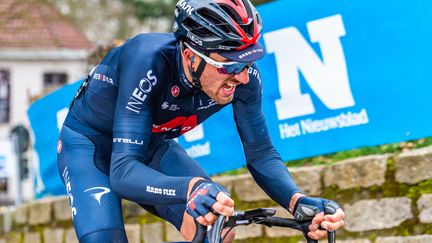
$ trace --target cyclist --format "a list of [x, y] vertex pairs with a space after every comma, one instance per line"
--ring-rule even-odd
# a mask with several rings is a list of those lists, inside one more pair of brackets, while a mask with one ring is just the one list
[[[264, 48], [257, 42], [261, 32], [261, 18], [249, 0], [181, 0], [176, 4], [174, 33], [158, 33], [140, 34], [109, 52], [100, 63], [92, 70], [75, 97], [61, 132], [58, 144], [58, 169], [69, 196], [72, 215], [79, 242], [127, 242], [121, 211], [121, 198], [136, 202], [148, 211], [170, 222], [179, 230], [186, 240], [192, 239], [195, 232], [194, 219], [205, 226], [215, 222], [217, 213], [230, 216], [234, 209], [234, 202], [224, 188], [213, 181], [200, 167], [173, 139], [190, 130], [227, 105], [232, 104], [235, 119], [246, 157], [248, 169], [257, 183], [271, 198], [294, 214], [297, 220], [312, 219], [310, 237], [316, 239], [325, 237], [327, 231], [318, 229], [319, 225], [327, 229], [336, 229], [343, 226], [344, 212], [332, 201], [304, 196], [291, 178], [289, 172], [271, 143], [261, 108], [261, 81], [255, 61], [264, 56]], [[326, 210], [334, 214], [323, 215]]]

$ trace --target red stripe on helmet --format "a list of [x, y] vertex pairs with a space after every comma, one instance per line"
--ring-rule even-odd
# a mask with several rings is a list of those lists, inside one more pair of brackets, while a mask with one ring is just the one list
[[236, 50], [240, 50], [244, 49], [249, 46], [255, 44], [260, 36], [260, 35], [261, 34], [255, 35], [251, 38], [244, 39], [240, 40], [245, 44], [241, 46], [236, 48]]
[[[249, 17], [246, 10], [245, 6], [242, 0], [219, 0], [215, 0], [216, 3], [226, 5], [235, 10], [235, 12], [237, 12], [241, 19], [244, 24], [247, 24], [248, 22]], [[234, 1], [237, 3], [237, 5], [233, 2]]]
[[260, 35], [259, 29], [258, 26], [258, 22], [257, 15], [254, 14], [253, 17], [254, 21], [253, 19], [254, 27], [254, 32], [253, 36], [256, 42], [259, 39]]
[[241, 50], [251, 45], [255, 44], [260, 36], [260, 34], [258, 31], [258, 26], [257, 19], [254, 13], [252, 16], [248, 16], [245, 5], [244, 6], [243, 0], [215, 0], [216, 4], [224, 5], [234, 10], [240, 17], [243, 23], [243, 24], [247, 24], [249, 19], [253, 17], [254, 32], [252, 37], [249, 37], [245, 32], [234, 19], [230, 18], [236, 29], [238, 34], [240, 35], [242, 39], [240, 41], [244, 44], [241, 46], [236, 48], [236, 50]]
[[241, 27], [234, 21], [233, 22], [238, 32], [242, 38], [240, 41], [244, 43], [242, 46], [236, 48], [236, 50], [241, 50], [246, 48], [247, 47], [256, 43], [260, 36], [260, 32], [259, 34], [258, 31], [257, 23], [258, 22], [254, 21], [254, 33], [252, 37], [248, 37], [247, 35]]

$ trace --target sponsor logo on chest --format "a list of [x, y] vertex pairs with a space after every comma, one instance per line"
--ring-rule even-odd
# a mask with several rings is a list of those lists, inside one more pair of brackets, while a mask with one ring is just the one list
[[139, 114], [142, 108], [142, 106], [144, 102], [152, 91], [153, 87], [157, 84], [157, 77], [154, 75], [152, 70], [147, 71], [147, 77], [143, 79], [141, 79], [137, 88], [135, 88], [125, 108], [135, 113]]

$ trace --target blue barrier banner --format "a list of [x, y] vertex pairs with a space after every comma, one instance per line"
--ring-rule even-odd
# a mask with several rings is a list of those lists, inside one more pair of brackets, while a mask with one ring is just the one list
[[65, 187], [63, 185], [60, 178], [57, 167], [57, 143], [61, 127], [67, 114], [69, 105], [82, 81], [81, 79], [80, 81], [67, 85], [56, 91], [38, 100], [32, 104], [28, 111], [28, 115], [34, 136], [34, 147], [37, 153], [39, 160], [39, 172], [36, 176], [36, 186], [35, 184], [36, 197], [38, 198], [50, 195], [61, 195], [66, 193]]
[[[432, 78], [432, 50], [429, 46], [432, 40], [432, 1], [421, 0], [413, 2], [398, 0], [379, 2], [368, 0], [339, 1], [333, 0], [286, 0], [271, 3], [258, 7], [264, 23], [264, 30], [261, 41], [267, 52], [266, 57], [258, 62], [263, 86], [263, 107], [272, 141], [284, 160], [291, 160], [360, 147], [415, 139], [432, 135], [432, 114], [431, 110]], [[234, 124], [231, 106], [228, 107], [176, 140], [185, 148], [189, 155], [195, 158], [210, 175], [241, 167], [245, 162], [242, 147]], [[38, 101], [30, 108], [29, 115], [36, 138], [36, 146], [41, 162], [41, 173], [46, 191], [51, 194], [64, 193], [55, 163], [59, 116], [64, 118], [69, 103], [79, 83], [68, 86]]]
[[432, 71], [430, 64], [432, 50], [428, 47], [432, 40], [432, 2], [427, 0], [413, 2], [398, 0], [387, 2], [378, 2], [369, 0], [355, 1], [277, 1], [260, 8], [266, 28], [262, 39], [268, 54], [260, 64], [262, 70], [264, 93], [264, 108], [275, 144], [284, 159], [289, 160], [354, 148], [361, 146], [374, 145], [418, 138], [432, 135], [432, 115], [431, 111]]
[[[313, 1], [309, 0], [287, 0], [270, 3], [257, 8], [263, 18], [264, 30], [261, 41], [267, 52], [266, 57], [258, 62], [263, 84], [263, 108], [274, 145], [285, 161], [302, 158], [365, 146], [369, 146], [419, 138], [432, 135], [432, 114], [431, 110], [432, 78], [432, 69], [430, 63], [432, 59], [432, 51], [429, 47], [432, 41], [432, 1], [420, 1], [412, 2], [399, 0], [380, 2], [369, 0], [342, 1], [332, 0]], [[230, 111], [225, 110], [222, 114], [218, 114], [203, 125], [200, 129], [206, 135], [193, 143], [180, 139], [180, 144], [194, 152], [211, 153], [196, 159], [212, 174], [245, 165]]]

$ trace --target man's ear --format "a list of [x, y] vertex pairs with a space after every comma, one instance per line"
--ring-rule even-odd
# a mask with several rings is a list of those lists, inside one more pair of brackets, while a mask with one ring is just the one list
[[189, 49], [185, 48], [183, 52], [183, 54], [187, 61], [187, 63], [192, 69], [192, 66], [195, 61], [195, 56], [193, 52]]

